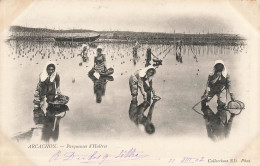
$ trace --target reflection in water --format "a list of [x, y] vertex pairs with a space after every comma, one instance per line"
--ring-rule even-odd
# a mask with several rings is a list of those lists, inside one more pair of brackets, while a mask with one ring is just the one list
[[[145, 101], [139, 105], [137, 100], [131, 100], [130, 106], [129, 109], [129, 116], [130, 120], [134, 122], [137, 126], [142, 125], [144, 126], [145, 130], [148, 134], [152, 134], [155, 132], [155, 128], [153, 123], [152, 122], [152, 116], [153, 112], [156, 102], [160, 100], [160, 98], [156, 96], [152, 99], [153, 101], [151, 105], [150, 104], [149, 102]], [[149, 108], [149, 111], [146, 117], [144, 114], [147, 109], [148, 108]]]
[[94, 85], [94, 93], [96, 96], [96, 101], [97, 103], [101, 103], [102, 101], [102, 96], [105, 96], [106, 86], [106, 85], [108, 81], [112, 81], [114, 80], [113, 76], [107, 76], [101, 75], [99, 78], [99, 79], [94, 76], [94, 71], [90, 71], [88, 74], [89, 78], [93, 81]]
[[137, 54], [137, 50], [134, 49], [133, 54], [133, 64], [136, 65], [139, 60], [139, 56]]
[[[14, 60], [23, 59], [28, 59], [28, 61], [40, 61], [44, 59], [51, 59], [55, 58], [55, 61], [66, 59], [71, 59], [76, 58], [78, 54], [82, 53], [82, 47], [83, 43], [71, 42], [62, 42], [40, 41], [36, 41], [14, 40], [9, 40], [6, 42], [10, 51], [8, 56]], [[145, 55], [148, 48], [152, 48], [152, 52], [156, 55], [160, 54], [168, 45], [152, 45], [154, 44], [144, 45], [138, 44], [133, 46], [132, 44], [102, 43], [102, 47], [106, 50], [105, 54], [112, 55], [111, 57], [112, 61], [118, 59], [122, 57], [126, 57], [132, 55], [134, 64], [136, 64], [141, 57], [137, 55], [137, 53], [141, 55], [143, 54]], [[235, 54], [239, 53], [248, 48], [244, 44], [238, 45], [186, 45], [182, 44], [175, 47], [175, 51], [181, 52], [181, 56], [185, 55], [204, 56], [208, 56], [214, 54], [224, 55]], [[88, 56], [91, 57], [95, 56], [96, 52], [93, 47], [90, 46], [90, 48], [88, 52]], [[145, 49], [139, 49], [141, 46], [147, 48]]]
[[217, 141], [228, 137], [231, 129], [233, 118], [236, 116], [232, 112], [228, 121], [227, 118], [226, 110], [218, 110], [217, 114], [213, 112], [209, 106], [206, 106], [206, 109], [203, 110], [206, 127], [208, 135], [208, 137], [212, 139], [213, 141]]
[[34, 111], [34, 121], [36, 125], [41, 124], [43, 124], [42, 132], [42, 136], [41, 139], [46, 142], [50, 142], [48, 141], [52, 138], [55, 141], [57, 141], [59, 136], [59, 125], [61, 118], [62, 118], [66, 115], [66, 111], [70, 110], [69, 109], [67, 105], [57, 105], [49, 104], [47, 108], [46, 109], [46, 116], [41, 109], [35, 110]]
[[176, 61], [180, 63], [183, 63], [182, 58], [182, 48], [183, 46], [182, 41], [177, 41], [176, 44]]
[[[77, 59], [73, 60], [82, 50], [82, 45], [80, 44], [75, 47], [71, 47], [70, 45], [63, 46], [57, 42], [34, 42], [18, 41], [12, 40], [7, 42], [10, 49], [8, 55], [10, 59], [14, 59], [20, 63], [23, 64], [28, 62], [33, 63], [32, 68], [37, 67], [38, 66], [33, 64], [40, 64], [47, 59], [51, 59], [52, 61], [56, 61], [60, 63], [68, 63], [72, 64], [68, 70], [71, 70], [74, 63], [77, 65], [79, 61]], [[155, 55], [158, 55], [158, 58], [163, 59], [164, 53], [159, 54], [164, 51], [168, 46], [163, 44], [161, 45], [152, 45], [154, 44], [143, 45], [144, 50], [138, 49], [138, 55], [140, 55], [140, 59], [139, 62], [143, 62], [143, 64], [139, 63], [136, 67], [129, 68], [129, 63], [126, 62], [130, 61], [131, 63], [133, 57], [132, 55], [133, 49], [132, 44], [104, 43], [100, 43], [103, 47], [106, 55], [112, 55], [106, 57], [108, 61], [112, 63], [114, 67], [122, 69], [121, 75], [127, 75], [132, 71], [128, 69], [135, 69], [141, 67], [145, 65], [145, 55], [147, 47], [150, 47]], [[182, 55], [184, 59], [186, 65], [190, 65], [190, 68], [185, 68], [185, 70], [179, 72], [183, 75], [180, 79], [185, 80], [186, 76], [182, 72], [187, 72], [193, 70], [193, 61], [191, 61], [194, 54], [199, 56], [197, 57], [202, 59], [198, 64], [204, 66], [207, 62], [207, 56], [212, 59], [212, 55], [217, 57], [225, 55], [230, 56], [230, 62], [233, 58], [233, 54], [239, 52], [244, 49], [244, 46], [234, 46], [230, 45], [226, 46], [219, 46], [209, 45], [201, 46], [197, 45], [191, 46], [187, 45], [183, 45], [182, 50]], [[103, 77], [101, 77], [98, 79], [91, 76], [89, 77], [93, 80], [94, 86], [94, 92], [97, 97], [97, 101], [101, 102], [101, 99], [105, 92], [107, 80]], [[170, 87], [170, 86], [164, 86], [164, 84], [167, 85], [167, 80], [169, 82], [177, 77], [171, 77], [166, 74], [168, 76], [164, 76], [163, 82], [163, 88], [165, 88], [165, 94], [174, 93]], [[175, 56], [172, 60], [173, 56], [168, 56], [164, 61], [165, 68], [161, 68], [163, 73], [170, 73], [165, 69], [170, 68], [171, 63], [175, 61]], [[194, 93], [198, 91], [189, 83], [190, 86], [184, 88], [180, 85], [176, 86], [176, 90], [191, 90], [191, 88], [194, 88]], [[90, 48], [89, 53], [89, 57], [93, 57], [96, 55], [96, 51], [92, 48]], [[187, 103], [192, 101], [183, 98], [182, 103]], [[199, 85], [198, 82], [202, 82], [199, 77], [196, 83], [196, 89]], [[38, 119], [45, 119], [44, 113], [43, 115], [39, 115]], [[78, 73], [75, 73], [81, 76], [83, 72], [75, 69]], [[175, 55], [175, 50], [172, 46], [173, 50], [169, 55]], [[28, 68], [21, 67], [21, 71], [26, 71]], [[118, 84], [119, 90], [121, 90], [122, 85]], [[28, 89], [31, 85], [29, 84], [25, 86]], [[24, 92], [25, 88], [22, 88], [20, 92]], [[185, 128], [190, 125], [185, 125], [181, 128]], [[44, 122], [37, 121], [41, 124]], [[149, 99], [149, 96], [145, 96], [145, 97]], [[165, 118], [167, 121], [167, 113]], [[174, 100], [174, 95], [171, 99]], [[164, 127], [171, 127], [170, 125]], [[66, 66], [65, 64], [60, 67]], [[215, 55], [214, 53], [218, 54], [220, 55]], [[70, 59], [68, 60], [62, 60], [64, 59]], [[121, 83], [118, 80], [117, 83]], [[166, 104], [165, 107], [169, 107]], [[70, 130], [73, 130], [72, 126]], [[203, 67], [201, 71], [203, 72]], [[26, 133], [29, 135], [31, 133]], [[40, 118], [43, 116], [44, 118]]]
[[[216, 60], [213, 69], [213, 71], [209, 74], [206, 89], [202, 97], [201, 104], [201, 110], [203, 111], [209, 137], [213, 139], [214, 140], [222, 139], [228, 136], [230, 131], [231, 125], [232, 120], [234, 116], [232, 115], [228, 122], [227, 119], [226, 109], [225, 109], [228, 93], [230, 94], [231, 101], [235, 101], [235, 99], [232, 88], [229, 74], [222, 60]], [[217, 111], [216, 115], [207, 105], [207, 104], [214, 96], [217, 96]], [[224, 100], [226, 97], [226, 101]]]
[[57, 105], [49, 104], [47, 108], [46, 109], [46, 115], [40, 107], [34, 109], [33, 112], [33, 119], [36, 126], [25, 132], [20, 132], [15, 135], [12, 139], [16, 140], [17, 142], [24, 141], [38, 141], [42, 140], [46, 142], [49, 142], [52, 137], [53, 141], [57, 141], [59, 137], [59, 124], [61, 119], [66, 116], [66, 111], [70, 111], [67, 105]]

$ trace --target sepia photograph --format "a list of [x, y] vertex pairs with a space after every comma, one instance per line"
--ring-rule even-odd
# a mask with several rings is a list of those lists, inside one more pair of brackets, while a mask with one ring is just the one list
[[0, 165], [34, 165], [38, 166], [55, 165], [118, 165], [122, 166], [154, 165], [177, 166], [182, 165], [213, 166], [256, 166], [260, 165], [260, 151], [259, 132], [260, 120], [259, 107], [260, 97], [259, 20], [260, 16], [259, 1], [200, 1], [110, 0], [63, 0], [9, 1], [0, 1], [2, 22], [1, 31], [0, 81], [0, 118], [1, 158]]

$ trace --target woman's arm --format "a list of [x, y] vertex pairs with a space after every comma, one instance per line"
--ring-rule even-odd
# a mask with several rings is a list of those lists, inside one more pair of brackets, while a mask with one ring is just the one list
[[144, 100], [146, 100], [146, 93], [143, 86], [143, 80], [142, 79], [138, 74], [137, 78], [138, 82], [138, 86], [142, 95], [143, 95]]
[[226, 81], [226, 89], [228, 89], [231, 99], [233, 102], [235, 100], [235, 96], [233, 92], [231, 81], [230, 76], [231, 75], [227, 74]]
[[56, 86], [57, 88], [60, 87], [60, 77], [58, 73], [57, 72], [55, 80], [56, 82]]
[[149, 83], [150, 89], [151, 87], [151, 91], [153, 95], [154, 97], [155, 95], [155, 90], [153, 88], [153, 82], [152, 79]]
[[204, 96], [207, 96], [210, 90], [209, 84], [210, 80], [210, 76], [209, 74], [208, 79], [206, 84], [206, 88], [205, 91]]
[[103, 61], [106, 67], [106, 59], [105, 54], [102, 54], [103, 60]]
[[148, 120], [151, 122], [152, 118], [153, 111], [154, 109], [155, 103], [154, 100], [149, 109], [149, 111], [147, 115]]
[[97, 55], [96, 57], [95, 55], [94, 60], [94, 66], [96, 63]]
[[55, 78], [56, 86], [56, 90], [57, 94], [61, 94], [60, 89], [60, 77], [58, 73], [57, 73]]

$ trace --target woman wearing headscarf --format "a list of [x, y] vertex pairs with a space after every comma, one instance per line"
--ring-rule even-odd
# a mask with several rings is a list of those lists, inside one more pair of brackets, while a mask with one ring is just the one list
[[137, 62], [139, 57], [138, 58], [137, 51], [138, 53], [138, 48], [140, 48], [140, 45], [138, 41], [136, 41], [135, 45], [134, 43], [133, 52], [133, 62], [135, 66]]
[[89, 59], [88, 54], [89, 46], [87, 45], [83, 45], [83, 49], [81, 53], [79, 54], [82, 58], [83, 63], [84, 62], [88, 62]]
[[[42, 73], [40, 73], [39, 78], [39, 82], [36, 89], [35, 94], [35, 98], [34, 102], [36, 105], [37, 108], [37, 103], [39, 104], [43, 102], [46, 95], [47, 101], [48, 102], [53, 102], [55, 98], [55, 96], [59, 95], [61, 93], [60, 90], [60, 77], [58, 73], [56, 71], [56, 66], [54, 62], [48, 62], [45, 67]], [[40, 102], [37, 102], [38, 101]]]
[[101, 73], [105, 73], [107, 71], [106, 64], [106, 59], [105, 54], [102, 53], [102, 49], [103, 48], [99, 47], [97, 49], [97, 54], [94, 58], [94, 66], [89, 72], [91, 73], [95, 71], [96, 72], [100, 74]]
[[[235, 100], [234, 95], [232, 91], [230, 76], [229, 75], [223, 61], [221, 60], [216, 60], [213, 69], [213, 71], [209, 74], [208, 79], [206, 89], [202, 98], [203, 99], [201, 103], [202, 107], [202, 109], [203, 113], [205, 109], [208, 102], [216, 95], [218, 99], [217, 102], [218, 103], [217, 110], [221, 112], [219, 113], [222, 114], [223, 112], [222, 118], [223, 116], [223, 121], [226, 121], [226, 114], [224, 108], [226, 104], [224, 100], [226, 94], [229, 92], [232, 101], [234, 101]], [[226, 91], [226, 92], [224, 91], [225, 89]]]
[[152, 92], [154, 97], [155, 96], [155, 92], [152, 86], [152, 79], [156, 72], [155, 68], [153, 66], [149, 66], [143, 69], [137, 70], [134, 74], [130, 76], [129, 80], [129, 84], [132, 97], [133, 100], [137, 100], [138, 91], [138, 87], [140, 89], [141, 93], [143, 96], [144, 101], [148, 101], [150, 105], [151, 101], [151, 94]]

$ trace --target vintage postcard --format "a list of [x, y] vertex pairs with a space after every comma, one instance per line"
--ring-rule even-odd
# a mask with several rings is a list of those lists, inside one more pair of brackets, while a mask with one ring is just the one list
[[0, 165], [31, 165], [35, 166], [58, 165], [101, 165], [138, 166], [142, 165], [185, 166], [191, 165], [204, 166], [260, 166], [260, 157], [259, 126], [260, 122], [259, 103], [260, 99], [259, 46], [259, 1], [164, 1], [146, 0], [142, 1], [104, 0], [64, 0], [50, 1], [46, 0], [26, 1], [0, 1], [1, 11], [0, 100], [0, 146], [1, 156]]

